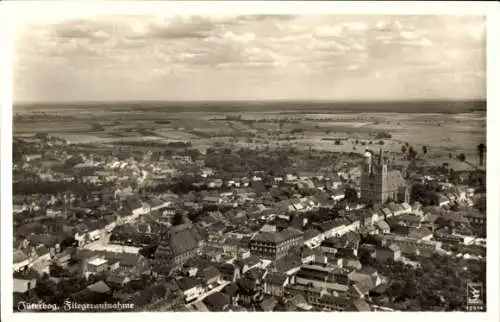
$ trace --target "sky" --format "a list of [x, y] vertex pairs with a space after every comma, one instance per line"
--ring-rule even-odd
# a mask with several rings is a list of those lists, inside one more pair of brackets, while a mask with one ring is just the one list
[[49, 20], [26, 19], [17, 25], [14, 41], [14, 102], [25, 102], [157, 100], [380, 100], [451, 99], [482, 99], [486, 97], [486, 50], [485, 19], [480, 16], [421, 15], [417, 16], [347, 15], [159, 15], [93, 15], [65, 17], [61, 15]]

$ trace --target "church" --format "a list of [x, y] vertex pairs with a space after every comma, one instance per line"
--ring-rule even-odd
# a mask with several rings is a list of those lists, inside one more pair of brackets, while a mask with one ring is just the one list
[[381, 205], [390, 201], [394, 201], [400, 203], [404, 202], [409, 203], [410, 195], [410, 189], [399, 170], [389, 170], [390, 165], [388, 159], [384, 157], [383, 149], [380, 149], [379, 156], [373, 156], [371, 151], [366, 151], [363, 157], [361, 169], [361, 178], [360, 182], [361, 188], [361, 200], [363, 203], [375, 205]]

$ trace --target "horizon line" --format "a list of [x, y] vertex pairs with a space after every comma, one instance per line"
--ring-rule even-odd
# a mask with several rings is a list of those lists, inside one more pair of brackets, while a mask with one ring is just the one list
[[374, 104], [385, 103], [447, 103], [487, 102], [487, 98], [478, 98], [456, 99], [452, 98], [448, 99], [444, 98], [442, 99], [400, 99], [370, 100], [366, 99], [360, 100], [346, 100], [324, 99], [317, 99], [313, 100], [307, 99], [223, 99], [219, 100], [211, 99], [185, 99], [155, 100], [151, 99], [139, 100], [99, 100], [95, 101], [91, 100], [57, 101], [24, 101], [12, 102], [12, 106], [29, 105], [40, 105], [55, 104], [59, 105], [64, 104], [80, 104], [85, 105], [123, 103], [127, 104], [134, 103], [233, 103], [237, 102], [244, 103], [309, 103], [313, 104], [318, 103], [359, 104], [366, 103]]

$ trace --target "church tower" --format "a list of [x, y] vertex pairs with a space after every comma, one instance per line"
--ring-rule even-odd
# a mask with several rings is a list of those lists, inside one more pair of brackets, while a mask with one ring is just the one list
[[388, 166], [383, 153], [381, 148], [377, 159], [372, 158], [372, 152], [366, 151], [364, 155], [361, 174], [361, 199], [363, 203], [380, 204], [384, 203], [387, 198], [387, 186]]

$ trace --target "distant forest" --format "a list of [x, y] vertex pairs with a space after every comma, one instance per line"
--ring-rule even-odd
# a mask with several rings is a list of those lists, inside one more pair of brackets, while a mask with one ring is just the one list
[[289, 114], [306, 113], [310, 114], [319, 113], [442, 113], [463, 113], [486, 112], [486, 100], [477, 100], [475, 101], [406, 101], [374, 102], [337, 102], [317, 101], [313, 102], [297, 101], [225, 101], [221, 102], [211, 101], [192, 101], [188, 102], [174, 101], [114, 102], [96, 102], [38, 103], [14, 104], [14, 110], [21, 109], [27, 112], [40, 112], [45, 108], [52, 109], [101, 109], [105, 108], [115, 111], [131, 111], [138, 112], [142, 110], [150, 112], [157, 110], [164, 113], [187, 112], [218, 112], [222, 113], [274, 111], [279, 113], [283, 109], [282, 114]]

